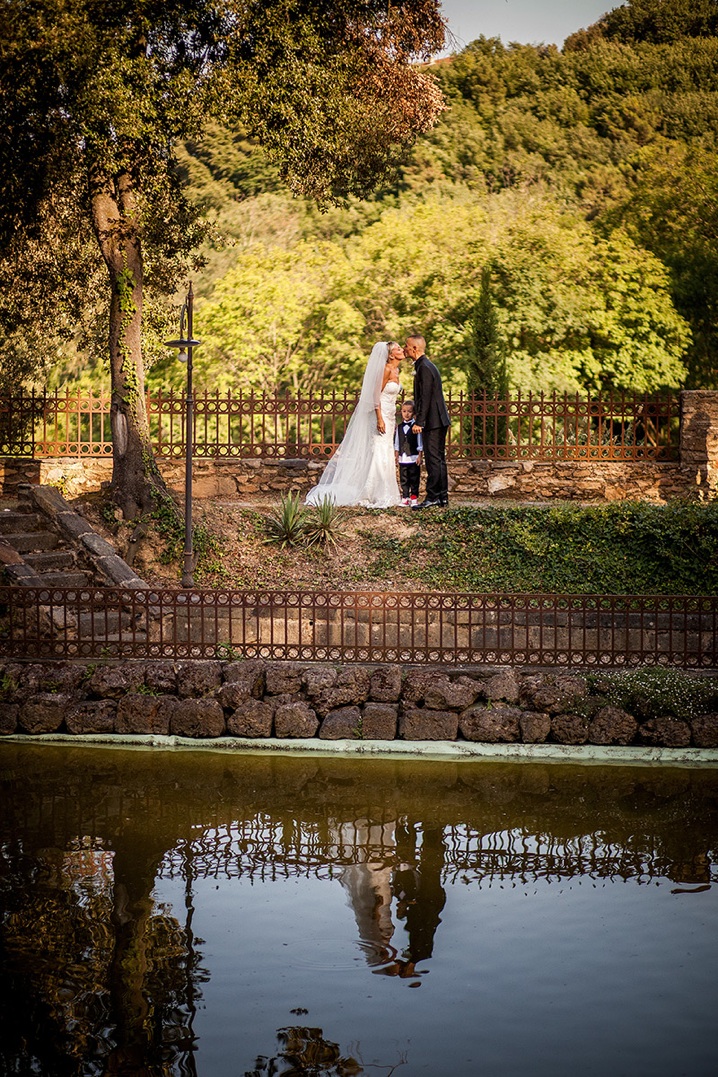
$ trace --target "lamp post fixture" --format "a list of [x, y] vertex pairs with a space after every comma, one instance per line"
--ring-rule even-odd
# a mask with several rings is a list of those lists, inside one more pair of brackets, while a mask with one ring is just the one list
[[193, 411], [192, 359], [194, 350], [201, 342], [193, 338], [193, 287], [190, 281], [186, 298], [181, 311], [179, 339], [164, 342], [165, 346], [179, 349], [178, 360], [187, 363], [187, 373], [185, 427], [186, 458], [185, 463], [185, 536], [182, 586], [189, 588], [194, 587], [194, 576], [195, 559], [193, 547], [192, 506], [192, 467], [194, 430]]

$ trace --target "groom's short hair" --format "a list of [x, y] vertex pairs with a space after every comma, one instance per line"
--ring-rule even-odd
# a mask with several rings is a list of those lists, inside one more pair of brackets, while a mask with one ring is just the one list
[[426, 342], [422, 335], [412, 334], [407, 338], [407, 342], [410, 341], [415, 342], [420, 348], [423, 353], [426, 348]]

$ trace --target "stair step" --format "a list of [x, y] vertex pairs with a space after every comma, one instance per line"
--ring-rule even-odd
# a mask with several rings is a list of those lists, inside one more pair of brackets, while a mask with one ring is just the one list
[[25, 562], [32, 567], [39, 573], [66, 569], [74, 565], [74, 556], [71, 550], [59, 550], [29, 553], [24, 558]]
[[104, 638], [111, 633], [118, 633], [121, 627], [123, 636], [131, 634], [131, 620], [129, 615], [112, 610], [104, 611], [96, 610], [92, 612], [79, 612], [79, 629], [81, 637], [90, 634], [98, 638]]
[[127, 632], [123, 632], [121, 636], [115, 633], [109, 633], [102, 639], [108, 643], [113, 642], [131, 643], [129, 642], [145, 642], [147, 639], [147, 632], [143, 630], [144, 631], [137, 631], [130, 637]]
[[90, 572], [79, 571], [46, 571], [42, 573], [42, 585], [50, 586], [60, 588], [81, 588], [90, 586], [92, 577]]
[[43, 520], [39, 514], [3, 509], [0, 513], [0, 534], [15, 533], [20, 532], [24, 533], [37, 531], [43, 526]]
[[[121, 640], [117, 635], [109, 635], [101, 640], [96, 640], [95, 645], [91, 650], [89, 646], [85, 649], [79, 652], [84, 656], [89, 656], [90, 654], [99, 655], [103, 658], [110, 658], [129, 657], [128, 650], [128, 643], [135, 642], [140, 645], [146, 643], [147, 639], [146, 635], [138, 634], [135, 641], [129, 641], [124, 635]], [[96, 648], [99, 643], [99, 652]], [[142, 657], [141, 653], [138, 657]]]
[[7, 533], [3, 535], [4, 540], [11, 546], [20, 553], [35, 551], [54, 549], [57, 545], [58, 541], [58, 536], [48, 531], [31, 532]]

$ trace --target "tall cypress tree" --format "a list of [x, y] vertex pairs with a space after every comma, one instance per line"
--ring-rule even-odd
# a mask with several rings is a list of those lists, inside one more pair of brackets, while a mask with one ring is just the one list
[[[509, 386], [505, 350], [501, 337], [494, 303], [491, 292], [491, 266], [485, 266], [481, 272], [481, 286], [479, 296], [469, 320], [470, 333], [466, 357], [467, 387], [469, 398], [473, 396], [477, 404], [486, 392], [487, 397], [495, 395], [500, 399], [507, 396]], [[466, 439], [475, 444], [484, 442], [502, 444], [506, 436], [506, 419], [486, 415], [484, 432], [484, 419], [480, 413], [466, 419]]]

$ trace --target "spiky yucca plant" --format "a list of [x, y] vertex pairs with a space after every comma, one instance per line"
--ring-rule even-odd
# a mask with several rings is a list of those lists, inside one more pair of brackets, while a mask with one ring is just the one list
[[307, 510], [301, 505], [299, 492], [282, 496], [279, 508], [265, 516], [265, 530], [267, 535], [265, 542], [278, 544], [282, 549], [300, 544], [306, 538]]
[[338, 531], [345, 518], [346, 514], [341, 511], [331, 499], [325, 497], [314, 509], [306, 524], [306, 540], [308, 545], [321, 545], [325, 547], [338, 545]]

